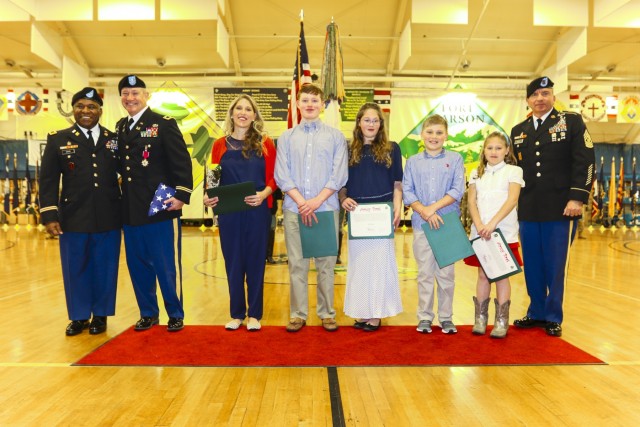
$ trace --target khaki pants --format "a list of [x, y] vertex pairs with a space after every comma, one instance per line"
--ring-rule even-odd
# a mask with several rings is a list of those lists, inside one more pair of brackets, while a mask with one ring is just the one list
[[[285, 242], [288, 255], [288, 265], [290, 280], [290, 316], [308, 319], [308, 274], [311, 260], [303, 258], [299, 231], [298, 214], [285, 209], [284, 214], [284, 222]], [[333, 307], [334, 299], [334, 269], [336, 262], [336, 256], [315, 258], [315, 265], [317, 272], [317, 314], [320, 319], [335, 318], [336, 311]], [[338, 211], [334, 211], [334, 217], [336, 240], [338, 232]]]
[[445, 267], [440, 269], [430, 246], [422, 229], [413, 231], [413, 248], [414, 254], [418, 267], [418, 273], [417, 280], [419, 301], [417, 314], [418, 320], [428, 320], [433, 321], [435, 315], [433, 310], [434, 300], [434, 279], [437, 285], [438, 305], [438, 318], [440, 325], [443, 321], [452, 320], [452, 306], [454, 291], [454, 264]]

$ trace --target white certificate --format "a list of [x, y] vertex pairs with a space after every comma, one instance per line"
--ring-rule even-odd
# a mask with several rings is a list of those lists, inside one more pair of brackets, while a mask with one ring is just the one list
[[497, 281], [515, 274], [521, 272], [522, 270], [502, 234], [500, 230], [496, 229], [491, 235], [491, 239], [487, 240], [478, 237], [471, 242], [474, 251], [489, 281]]
[[362, 203], [357, 206], [355, 210], [349, 212], [349, 239], [393, 238], [394, 234], [393, 219], [393, 207], [392, 203]]

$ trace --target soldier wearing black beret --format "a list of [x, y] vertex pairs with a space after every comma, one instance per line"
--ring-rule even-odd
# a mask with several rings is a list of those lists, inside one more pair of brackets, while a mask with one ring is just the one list
[[66, 330], [66, 335], [71, 336], [79, 334], [88, 327], [90, 335], [105, 332], [107, 325], [107, 316], [115, 315], [116, 289], [121, 241], [121, 193], [118, 181], [119, 160], [117, 135], [98, 124], [101, 116], [103, 102], [96, 88], [87, 87], [73, 95], [72, 101], [75, 124], [70, 128], [49, 133], [43, 157], [40, 178], [41, 220], [50, 236], [59, 236], [59, 241], [66, 301], [70, 323]]
[[[138, 331], [147, 330], [158, 323], [159, 310], [156, 293], [156, 280], [160, 287], [169, 319], [167, 328], [171, 333], [183, 329], [184, 312], [182, 298], [181, 236], [180, 219], [182, 206], [189, 202], [192, 189], [192, 165], [186, 144], [174, 118], [155, 113], [146, 105], [149, 98], [145, 82], [136, 75], [128, 75], [121, 79], [118, 86], [122, 104], [128, 114], [115, 125], [121, 146], [124, 236], [127, 262], [141, 316], [134, 329]], [[175, 195], [165, 202], [167, 208], [152, 216], [148, 216], [149, 206], [160, 183], [175, 189]]]
[[520, 234], [527, 290], [531, 300], [526, 316], [513, 323], [519, 328], [544, 327], [548, 335], [560, 337], [562, 333], [563, 301], [569, 252], [577, 227], [577, 220], [581, 217], [583, 204], [587, 202], [590, 194], [595, 167], [593, 143], [580, 114], [566, 111], [560, 112], [554, 108], [555, 97], [553, 88], [554, 84], [548, 77], [540, 77], [530, 82], [526, 89], [527, 99], [532, 115], [512, 129], [511, 138], [518, 165], [523, 169], [526, 185], [519, 194], [518, 215], [520, 223]]

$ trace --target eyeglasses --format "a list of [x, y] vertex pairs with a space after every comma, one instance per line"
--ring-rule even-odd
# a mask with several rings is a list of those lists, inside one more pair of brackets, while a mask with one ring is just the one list
[[367, 125], [378, 125], [382, 122], [378, 119], [364, 119], [361, 121]]

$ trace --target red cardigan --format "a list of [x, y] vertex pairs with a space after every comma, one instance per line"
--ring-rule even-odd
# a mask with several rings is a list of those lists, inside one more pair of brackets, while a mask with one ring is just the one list
[[[265, 161], [265, 181], [266, 185], [272, 189], [272, 193], [277, 187], [274, 179], [274, 175], [276, 152], [275, 146], [272, 140], [267, 136], [262, 143], [263, 150], [263, 154]], [[211, 164], [215, 165], [219, 164], [222, 157], [227, 150], [226, 141], [226, 136], [216, 140], [213, 145], [211, 157]], [[267, 200], [268, 206], [270, 209], [273, 205], [273, 197], [270, 195]]]

